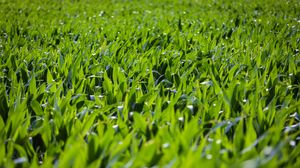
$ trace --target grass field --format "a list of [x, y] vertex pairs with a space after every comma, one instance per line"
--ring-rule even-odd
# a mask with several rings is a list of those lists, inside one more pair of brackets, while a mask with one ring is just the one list
[[192, 0], [186, 1], [160, 0], [146, 1], [128, 0], [78, 1], [56, 0], [0, 0], [0, 163], [0, 167], [99, 167], [266, 167], [300, 167], [300, 0], [238, 0], [234, 1], [218, 0]]

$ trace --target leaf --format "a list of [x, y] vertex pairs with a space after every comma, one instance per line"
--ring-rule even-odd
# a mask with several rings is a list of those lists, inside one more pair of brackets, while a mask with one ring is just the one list
[[42, 109], [40, 104], [38, 104], [40, 103], [35, 100], [32, 100], [30, 104], [30, 105], [35, 113], [36, 115], [41, 116], [44, 114], [43, 110]]
[[34, 75], [32, 75], [29, 81], [29, 91], [34, 97], [36, 94], [37, 89], [36, 86], [36, 80]]

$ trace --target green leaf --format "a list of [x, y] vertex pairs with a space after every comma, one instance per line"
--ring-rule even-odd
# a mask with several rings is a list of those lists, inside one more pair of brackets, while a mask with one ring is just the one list
[[41, 116], [44, 114], [44, 113], [42, 109], [40, 104], [38, 104], [40, 103], [35, 100], [32, 100], [30, 104], [31, 108], [32, 108], [36, 115]]

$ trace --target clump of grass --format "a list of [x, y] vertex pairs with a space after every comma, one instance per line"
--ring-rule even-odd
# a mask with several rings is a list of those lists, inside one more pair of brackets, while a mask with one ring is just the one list
[[0, 12], [0, 152], [0, 166], [5, 167], [131, 167], [226, 167], [230, 166], [243, 167], [291, 167], [300, 165], [299, 159], [300, 95], [299, 19], [300, 3], [294, 0], [288, 1], [216, 1], [190, 1], [186, 2], [160, 1], [120, 1], [116, 2], [80, 1], [10, 1], [2, 0]]

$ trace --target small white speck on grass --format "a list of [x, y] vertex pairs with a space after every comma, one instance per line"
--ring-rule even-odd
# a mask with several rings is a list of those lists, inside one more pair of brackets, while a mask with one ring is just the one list
[[211, 154], [207, 154], [206, 157], [206, 159], [210, 160], [210, 158], [211, 160], [213, 156]]
[[119, 130], [119, 126], [117, 125], [113, 125], [112, 128], [117, 132]]
[[134, 114], [134, 112], [129, 112], [129, 117], [131, 117], [132, 118]]
[[177, 90], [175, 89], [169, 91], [172, 91], [170, 92], [177, 93]]
[[289, 142], [290, 146], [295, 147], [296, 146], [296, 142], [293, 140], [292, 140]]
[[123, 109], [123, 105], [121, 105], [117, 107], [118, 111], [122, 111]]
[[269, 110], [269, 107], [266, 107], [262, 110], [265, 111]]
[[26, 157], [22, 157], [18, 158], [14, 160], [14, 164], [19, 164], [24, 163], [28, 161]]
[[294, 117], [297, 116], [297, 112], [296, 112], [292, 114], [291, 113], [290, 117]]
[[104, 16], [105, 12], [104, 14], [104, 11], [99, 11], [101, 12], [97, 15], [100, 17]]
[[111, 116], [110, 119], [112, 120], [116, 120], [118, 118], [115, 116]]
[[95, 101], [95, 96], [93, 95], [89, 95], [89, 99], [92, 101]]
[[165, 148], [169, 148], [170, 144], [168, 143], [164, 143], [162, 147]]
[[43, 108], [46, 108], [48, 104], [47, 102], [41, 105]]
[[187, 108], [192, 111], [193, 111], [193, 105], [187, 105]]
[[31, 145], [33, 142], [32, 137], [29, 137], [29, 141]]
[[205, 81], [200, 83], [201, 85], [205, 85], [212, 86], [213, 84], [213, 82], [211, 81]]
[[294, 113], [290, 115], [290, 117], [296, 119], [298, 121], [300, 121], [300, 117], [298, 113], [296, 112], [294, 112]]
[[184, 122], [184, 117], [180, 117], [177, 119], [181, 122]]
[[102, 107], [98, 105], [95, 105], [94, 108], [99, 109]]

